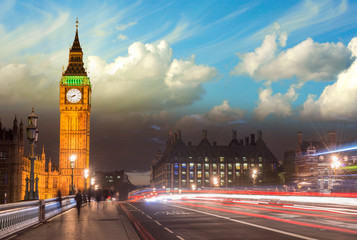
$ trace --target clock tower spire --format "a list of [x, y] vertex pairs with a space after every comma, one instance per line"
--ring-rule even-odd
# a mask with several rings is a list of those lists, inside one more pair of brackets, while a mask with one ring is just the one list
[[[60, 109], [60, 136], [59, 169], [61, 173], [61, 189], [64, 194], [69, 194], [72, 187], [72, 167], [73, 169], [73, 184], [74, 189], [84, 189], [85, 185], [84, 170], [89, 168], [90, 128], [91, 94], [91, 83], [84, 67], [83, 58], [83, 52], [79, 42], [78, 31], [78, 18], [76, 21], [76, 31], [74, 40], [72, 46], [69, 50], [69, 56], [68, 65], [61, 78], [60, 85], [60, 97], [59, 101]], [[75, 162], [71, 165], [70, 161], [71, 156], [75, 156]]]

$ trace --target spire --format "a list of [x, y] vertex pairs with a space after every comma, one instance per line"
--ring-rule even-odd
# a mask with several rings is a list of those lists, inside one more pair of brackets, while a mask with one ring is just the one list
[[80, 45], [78, 34], [78, 17], [76, 20], [76, 31], [74, 40], [69, 52], [69, 63], [65, 72], [62, 76], [87, 76], [87, 74], [83, 66], [84, 65], [83, 60], [83, 53], [82, 49]]
[[41, 157], [41, 160], [45, 160], [45, 156], [44, 145], [43, 146]]

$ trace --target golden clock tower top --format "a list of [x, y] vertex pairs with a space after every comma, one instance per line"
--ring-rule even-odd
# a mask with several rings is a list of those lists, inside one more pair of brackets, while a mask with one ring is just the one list
[[82, 49], [80, 45], [78, 34], [78, 19], [77, 17], [76, 24], [76, 32], [73, 44], [72, 45], [69, 52], [69, 63], [66, 70], [63, 74], [63, 76], [87, 76], [87, 74], [83, 66], [84, 65], [83, 60], [83, 53]]

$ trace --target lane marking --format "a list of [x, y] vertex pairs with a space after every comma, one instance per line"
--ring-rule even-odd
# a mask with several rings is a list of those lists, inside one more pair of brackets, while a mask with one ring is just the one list
[[238, 223], [254, 227], [270, 231], [275, 232], [286, 235], [302, 239], [309, 240], [317, 240], [316, 238], [312, 238], [298, 234], [288, 232], [281, 230], [271, 228], [255, 224], [239, 220], [233, 219], [223, 216], [206, 212], [201, 211], [189, 208], [167, 204], [162, 203], [162, 204], [170, 206], [184, 209], [196, 212], [207, 215], [213, 216], [219, 218], [224, 219]]
[[163, 228], [170, 233], [172, 233], [174, 232], [169, 229], [170, 228], [165, 227]]
[[151, 219], [153, 218], [148, 215], [145, 215], [150, 219]]
[[181, 240], [185, 240], [185, 239], [179, 236], [176, 236], [177, 238]]
[[161, 226], [162, 226], [162, 224], [155, 220], [154, 221], [155, 223]]

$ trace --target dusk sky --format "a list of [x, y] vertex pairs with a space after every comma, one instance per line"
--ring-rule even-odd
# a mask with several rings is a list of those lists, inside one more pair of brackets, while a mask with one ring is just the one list
[[237, 129], [239, 139], [263, 129], [263, 139], [281, 162], [284, 151], [295, 149], [297, 132], [302, 131], [306, 139], [318, 139], [330, 130], [336, 130], [340, 140], [355, 138], [357, 131], [357, 13], [357, 1], [220, 1], [200, 0], [164, 1], [28, 1], [2, 0], [0, 4], [0, 116], [3, 127], [11, 128], [14, 116], [25, 121], [33, 106], [39, 117], [40, 140], [36, 150], [40, 152], [44, 144], [47, 156], [58, 162], [59, 128], [59, 83], [62, 73], [62, 66], [67, 67], [69, 48], [73, 42], [75, 31], [75, 19], [79, 19], [79, 38], [84, 54], [84, 60], [92, 85], [91, 137], [90, 166], [97, 170], [111, 170], [148, 171], [157, 150], [164, 150], [169, 130], [182, 129], [182, 140], [199, 143], [202, 129], [207, 129], [209, 140], [225, 146], [231, 139], [231, 130]]

